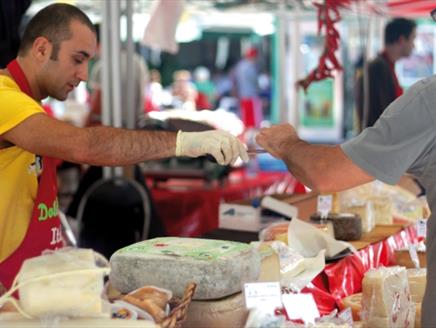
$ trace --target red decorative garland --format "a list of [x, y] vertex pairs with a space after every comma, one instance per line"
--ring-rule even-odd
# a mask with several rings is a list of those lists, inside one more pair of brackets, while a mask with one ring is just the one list
[[338, 22], [340, 19], [339, 7], [343, 7], [348, 6], [351, 2], [351, 0], [324, 0], [324, 3], [319, 3], [314, 1], [314, 5], [317, 9], [318, 13], [318, 34], [319, 36], [324, 28], [325, 30], [325, 36], [324, 49], [319, 61], [318, 66], [304, 79], [297, 82], [298, 85], [302, 87], [306, 91], [309, 85], [314, 81], [322, 80], [328, 77], [333, 77], [333, 70], [343, 70], [341, 65], [336, 57], [335, 53], [339, 46], [340, 37], [339, 33], [335, 27], [334, 24]]

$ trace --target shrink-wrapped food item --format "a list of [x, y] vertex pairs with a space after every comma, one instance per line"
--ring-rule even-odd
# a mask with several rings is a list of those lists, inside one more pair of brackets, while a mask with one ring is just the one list
[[[407, 277], [407, 273], [405, 267], [383, 267], [376, 269], [371, 269], [366, 273], [362, 282], [362, 320], [367, 327], [408, 327], [411, 320], [410, 313], [413, 309], [413, 305], [410, 299], [410, 295]], [[413, 311], [413, 319], [416, 312]]]
[[111, 283], [124, 294], [145, 285], [151, 285], [171, 290], [179, 298], [183, 293], [184, 287], [190, 282], [197, 283], [197, 290], [193, 299], [218, 299], [241, 291], [243, 283], [257, 280], [260, 269], [260, 259], [254, 248], [248, 244], [226, 241], [190, 238], [164, 237], [144, 241], [134, 244], [119, 250], [113, 254], [110, 260], [112, 270], [110, 276]]
[[101, 297], [103, 289], [103, 276], [110, 270], [106, 268], [97, 268], [93, 250], [87, 249], [64, 249], [25, 260], [18, 275], [17, 284], [11, 290], [18, 288], [20, 297], [19, 304], [19, 309], [23, 314], [33, 317], [83, 317], [109, 315], [109, 308], [105, 306], [105, 302]]
[[375, 224], [378, 225], [389, 225], [393, 223], [393, 209], [392, 202], [391, 198], [386, 195], [379, 195], [373, 196], [368, 198], [368, 201], [372, 203], [373, 208], [374, 212]]
[[410, 292], [412, 301], [416, 303], [421, 303], [423, 299], [424, 294], [426, 285], [427, 272], [428, 271], [424, 268], [420, 269], [407, 269], [407, 273], [409, 285]]

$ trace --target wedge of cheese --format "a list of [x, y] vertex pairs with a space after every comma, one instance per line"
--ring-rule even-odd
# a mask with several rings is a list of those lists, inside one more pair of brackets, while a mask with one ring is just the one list
[[23, 285], [19, 288], [20, 304], [24, 311], [34, 317], [40, 317], [48, 315], [60, 316], [81, 317], [101, 315], [103, 311], [103, 302], [101, 295], [103, 288], [103, 275], [101, 271], [96, 270], [94, 255], [93, 251], [89, 249], [72, 249], [67, 251], [58, 251], [51, 254], [43, 255], [25, 260], [21, 268], [18, 283]]
[[256, 250], [251, 246], [247, 244], [228, 241], [190, 238], [165, 237], [142, 241], [119, 250], [110, 258], [111, 268], [110, 281], [115, 287], [125, 294], [145, 285], [151, 285], [171, 290], [175, 296], [181, 297], [187, 284], [192, 281], [198, 285], [193, 298], [199, 300], [218, 299], [241, 291], [244, 283], [257, 281], [260, 270], [260, 258]]
[[420, 269], [407, 269], [407, 273], [411, 297], [413, 302], [417, 303], [421, 303], [423, 299], [424, 294], [426, 285], [427, 272], [428, 271], [424, 268]]
[[[407, 273], [405, 267], [383, 267], [376, 269], [371, 269], [366, 273], [362, 282], [362, 313], [364, 321], [373, 319], [376, 320], [389, 320], [396, 326], [403, 324], [407, 321], [407, 315], [411, 302], [409, 301], [410, 295], [407, 277]], [[376, 324], [371, 327], [378, 327]]]
[[416, 307], [414, 303], [410, 303], [409, 307], [405, 309], [397, 319], [394, 317], [383, 317], [373, 316], [368, 318], [367, 320], [363, 321], [363, 327], [366, 328], [412, 328], [416, 327], [415, 324]]

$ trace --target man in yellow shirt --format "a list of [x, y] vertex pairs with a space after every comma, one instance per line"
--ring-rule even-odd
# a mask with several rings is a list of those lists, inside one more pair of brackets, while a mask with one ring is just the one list
[[44, 249], [55, 249], [63, 246], [61, 235], [57, 196], [55, 158], [60, 158], [68, 161], [96, 165], [118, 166], [177, 155], [194, 157], [210, 154], [221, 164], [233, 163], [238, 157], [248, 160], [245, 148], [236, 138], [222, 131], [209, 131], [196, 133], [151, 131], [135, 131], [104, 127], [78, 128], [52, 118], [46, 115], [39, 102], [48, 96], [62, 101], [82, 81], [87, 81], [88, 62], [95, 54], [97, 45], [94, 27], [86, 15], [74, 6], [59, 3], [48, 6], [35, 15], [26, 28], [17, 58], [8, 64], [7, 68], [0, 71], [0, 282], [9, 287], [24, 259], [41, 254]]

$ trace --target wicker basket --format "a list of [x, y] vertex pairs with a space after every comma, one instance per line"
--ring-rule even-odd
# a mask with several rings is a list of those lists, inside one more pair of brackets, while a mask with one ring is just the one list
[[181, 327], [182, 322], [186, 319], [189, 305], [191, 303], [196, 287], [196, 283], [189, 283], [186, 287], [184, 293], [183, 299], [181, 300], [174, 298], [170, 301], [171, 313], [159, 324], [163, 328], [177, 328]]
[[[180, 328], [183, 321], [186, 319], [189, 305], [191, 302], [196, 289], [196, 283], [189, 283], [185, 289], [184, 294], [182, 299], [174, 297], [169, 301], [170, 313], [160, 322], [156, 322], [160, 327], [165, 328]], [[122, 297], [123, 295], [109, 283], [106, 286], [106, 294], [110, 302]]]

